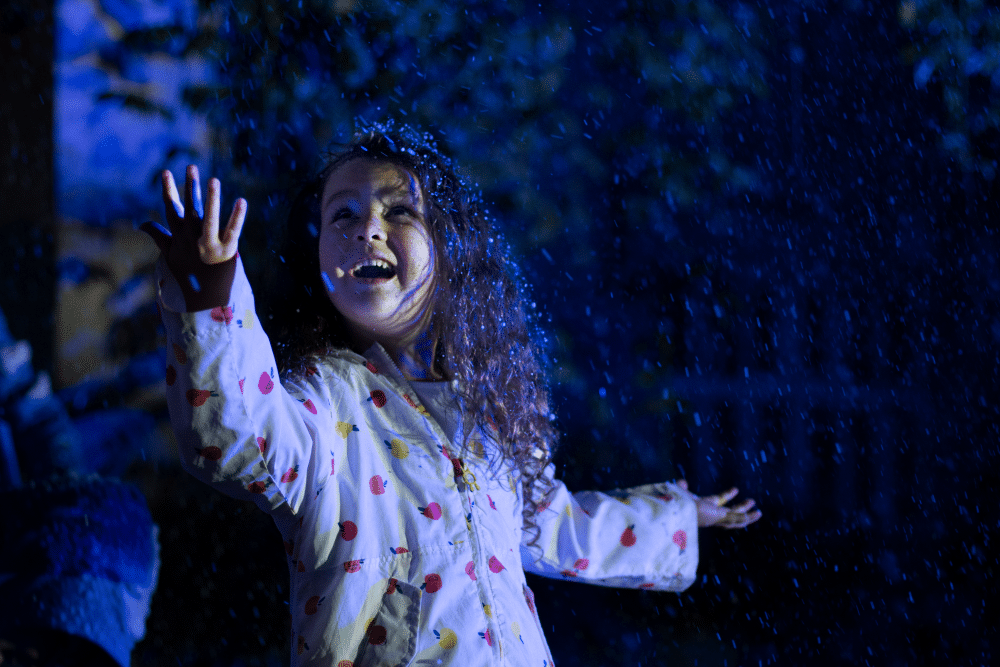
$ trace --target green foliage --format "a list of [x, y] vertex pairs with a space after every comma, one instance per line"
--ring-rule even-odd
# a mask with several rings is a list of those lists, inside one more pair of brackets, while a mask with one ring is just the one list
[[[719, 2], [648, 2], [610, 8], [597, 2], [548, 4], [544, 12], [519, 2], [346, 2], [309, 1], [285, 3], [239, 0], [232, 3], [205, 2], [197, 31], [174, 27], [130, 32], [120, 42], [122, 50], [202, 55], [220, 63], [219, 86], [194, 85], [183, 98], [194, 109], [209, 111], [223, 160], [231, 156], [235, 171], [229, 177], [256, 203], [289, 188], [317, 167], [321, 148], [349, 136], [355, 117], [375, 121], [391, 118], [435, 131], [497, 206], [525, 233], [510, 235], [514, 244], [528, 250], [552, 241], [570, 220], [593, 219], [597, 192], [619, 189], [618, 201], [601, 207], [642, 210], [649, 198], [660, 200], [669, 192], [671, 205], [690, 207], [700, 189], [737, 193], [755, 186], [752, 168], [732, 162], [718, 126], [735, 104], [767, 93], [755, 9], [739, 6], [733, 16]], [[615, 172], [633, 184], [613, 189]], [[691, 146], [681, 140], [687, 134], [696, 139]]]
[[914, 83], [919, 89], [928, 86], [939, 94], [943, 109], [939, 116], [931, 121], [940, 134], [939, 143], [944, 152], [956, 160], [966, 172], [977, 171], [990, 181], [997, 175], [996, 149], [997, 133], [1000, 129], [1000, 104], [995, 93], [1000, 85], [1000, 11], [981, 0], [963, 0], [956, 2], [941, 0], [904, 0], [898, 3], [897, 18], [900, 24], [909, 31], [910, 40], [900, 52], [903, 62], [914, 66]]

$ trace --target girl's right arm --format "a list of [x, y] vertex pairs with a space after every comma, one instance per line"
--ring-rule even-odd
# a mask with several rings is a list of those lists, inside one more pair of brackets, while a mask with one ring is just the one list
[[165, 171], [163, 180], [169, 235], [148, 223], [142, 228], [154, 238], [162, 253], [157, 269], [161, 312], [167, 333], [167, 396], [172, 426], [177, 436], [181, 463], [190, 473], [228, 495], [255, 501], [262, 509], [290, 521], [300, 511], [314, 479], [327, 477], [319, 469], [330, 465], [328, 456], [321, 463], [314, 444], [316, 434], [331, 430], [329, 391], [318, 376], [283, 387], [278, 381], [270, 344], [256, 317], [253, 296], [235, 250], [246, 209], [246, 201], [238, 200], [225, 230], [219, 234], [218, 216], [220, 195], [218, 181], [211, 180], [205, 210], [201, 206], [196, 168], [189, 167], [184, 205], [180, 204], [171, 174]]

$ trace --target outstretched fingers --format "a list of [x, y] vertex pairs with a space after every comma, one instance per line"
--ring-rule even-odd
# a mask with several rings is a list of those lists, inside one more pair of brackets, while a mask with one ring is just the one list
[[234, 257], [237, 251], [239, 238], [245, 218], [247, 207], [246, 200], [241, 198], [236, 201], [231, 214], [224, 230], [220, 231], [221, 185], [217, 178], [209, 181], [207, 207], [202, 224], [202, 233], [198, 243], [200, 257], [203, 262], [210, 265], [225, 262]]
[[180, 225], [185, 212], [175, 181], [172, 174], [169, 170], [164, 170], [161, 174], [161, 181], [162, 197], [164, 202], [166, 218], [170, 232], [175, 235], [180, 231]]
[[192, 213], [199, 219], [204, 218], [204, 210], [201, 192], [199, 171], [196, 165], [188, 165], [186, 172], [185, 195], [184, 203], [188, 214]]
[[241, 233], [248, 207], [247, 200], [240, 198], [234, 202], [233, 209], [222, 238], [223, 244], [235, 254], [239, 238]]
[[716, 500], [716, 502], [720, 507], [726, 504], [732, 500], [739, 492], [738, 488], [732, 487], [733, 488], [712, 497]]
[[729, 511], [724, 519], [719, 525], [728, 529], [735, 529], [744, 528], [762, 518], [762, 512], [755, 510], [751, 512], [742, 512], [734, 509]]

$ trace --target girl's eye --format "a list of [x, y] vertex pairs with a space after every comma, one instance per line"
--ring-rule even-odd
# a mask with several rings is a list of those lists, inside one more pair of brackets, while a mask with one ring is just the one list
[[348, 219], [353, 215], [352, 211], [349, 208], [345, 207], [336, 211], [331, 218], [331, 222], [335, 222], [339, 220]]
[[389, 214], [394, 216], [397, 215], [407, 215], [412, 216], [414, 215], [411, 209], [404, 205], [395, 205], [390, 209]]

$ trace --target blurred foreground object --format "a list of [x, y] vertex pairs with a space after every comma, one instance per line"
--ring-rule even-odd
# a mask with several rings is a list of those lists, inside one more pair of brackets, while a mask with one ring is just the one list
[[[128, 667], [132, 648], [145, 635], [145, 624], [159, 571], [159, 549], [157, 534], [144, 498], [134, 486], [94, 475], [86, 478], [66, 476], [28, 484], [23, 488], [0, 492], [0, 501], [5, 509], [0, 519], [0, 601], [0, 653], [7, 658], [8, 652], [22, 660], [33, 657], [26, 649], [35, 648], [34, 658], [57, 658], [69, 647], [76, 651], [91, 650], [79, 637], [101, 647], [119, 666]], [[56, 664], [60, 661], [43, 661], [35, 664]], [[94, 660], [102, 651], [93, 650]], [[77, 652], [77, 661], [85, 654]]]
[[144, 497], [135, 486], [94, 473], [112, 471], [107, 449], [115, 440], [117, 423], [136, 430], [132, 439], [139, 440], [143, 424], [123, 419], [122, 410], [87, 414], [81, 422], [72, 422], [63, 403], [52, 393], [48, 375], [31, 367], [32, 347], [25, 341], [14, 341], [0, 311], [0, 507], [0, 656], [4, 665], [129, 665], [131, 650], [143, 635], [159, 570], [158, 536]]

